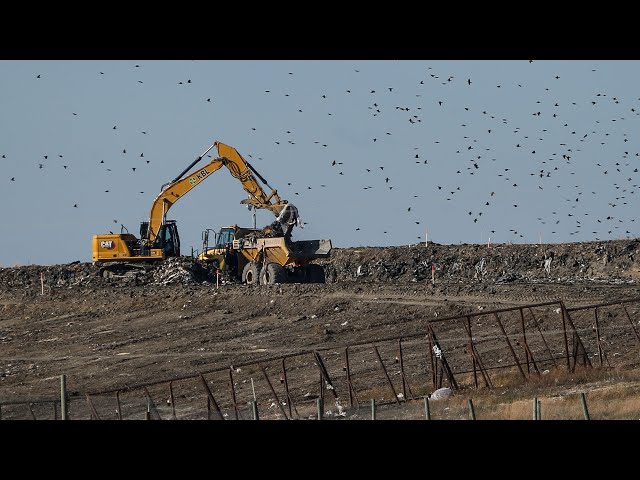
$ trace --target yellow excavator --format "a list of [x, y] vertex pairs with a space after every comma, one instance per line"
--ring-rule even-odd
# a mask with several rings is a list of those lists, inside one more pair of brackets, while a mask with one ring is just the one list
[[[233, 177], [239, 180], [249, 196], [240, 202], [250, 208], [270, 210], [276, 217], [276, 221], [263, 229], [241, 229], [236, 226], [226, 228], [233, 229], [234, 240], [222, 244], [222, 249], [208, 249], [199, 256], [201, 260], [217, 261], [224, 265], [224, 257], [244, 271], [246, 264], [241, 258], [253, 257], [252, 261], [266, 260], [265, 251], [271, 251], [271, 258], [276, 249], [283, 249], [278, 256], [279, 267], [305, 265], [313, 258], [328, 256], [331, 249], [331, 240], [290, 242], [291, 230], [296, 225], [301, 225], [297, 209], [279, 196], [276, 190], [270, 187], [268, 183], [234, 148], [216, 141], [200, 155], [172, 181], [164, 185], [152, 205], [148, 221], [141, 222], [140, 239], [129, 233], [93, 235], [92, 244], [92, 261], [99, 266], [101, 275], [108, 276], [161, 261], [168, 257], [180, 256], [180, 241], [176, 221], [166, 219], [167, 213], [173, 204], [223, 166], [227, 167]], [[187, 174], [213, 147], [217, 147], [218, 156], [202, 167]], [[259, 252], [251, 249], [259, 237], [266, 237], [279, 245], [265, 248], [263, 240]], [[249, 284], [263, 276], [255, 268], [249, 275], [242, 275], [242, 280]], [[254, 243], [247, 241], [247, 253], [240, 255], [244, 246], [235, 241], [249, 234]], [[324, 275], [320, 275], [315, 264], [311, 281], [324, 281]], [[254, 174], [272, 191], [267, 195], [255, 178]], [[275, 276], [278, 280], [282, 280], [281, 270], [272, 266], [269, 271], [278, 270]], [[323, 246], [310, 253], [309, 248], [316, 243]], [[218, 236], [219, 241], [229, 238], [227, 234]], [[275, 283], [271, 280], [264, 283]]]

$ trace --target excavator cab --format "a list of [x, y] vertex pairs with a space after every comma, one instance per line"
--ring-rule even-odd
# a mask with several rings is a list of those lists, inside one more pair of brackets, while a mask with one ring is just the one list
[[[165, 257], [176, 257], [180, 256], [180, 240], [177, 227], [177, 224], [175, 220], [170, 220], [162, 224], [151, 248], [158, 249], [162, 249]], [[147, 238], [148, 222], [141, 222], [140, 231], [140, 238]]]

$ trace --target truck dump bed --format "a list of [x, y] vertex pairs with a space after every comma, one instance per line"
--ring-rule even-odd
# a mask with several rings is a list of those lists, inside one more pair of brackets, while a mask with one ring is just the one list
[[284, 237], [275, 237], [277, 238], [238, 239], [234, 239], [233, 244], [234, 249], [240, 251], [245, 258], [249, 261], [255, 261], [261, 253], [267, 258], [267, 262], [274, 262], [283, 266], [302, 263], [306, 263], [313, 259], [328, 257], [332, 248], [331, 240], [311, 240], [287, 242]]
[[328, 257], [332, 248], [331, 240], [305, 240], [303, 241], [298, 241], [290, 243], [290, 250], [293, 255], [299, 258], [303, 258], [307, 260], [318, 258], [324, 258]]

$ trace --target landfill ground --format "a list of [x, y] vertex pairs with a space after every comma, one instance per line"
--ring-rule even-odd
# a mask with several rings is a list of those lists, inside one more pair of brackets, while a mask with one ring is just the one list
[[[568, 308], [640, 298], [640, 240], [626, 240], [548, 245], [424, 245], [334, 249], [330, 258], [322, 261], [328, 278], [325, 284], [293, 284], [250, 286], [215, 279], [211, 272], [188, 257], [174, 258], [147, 272], [104, 279], [98, 275], [98, 268], [90, 263], [0, 268], [0, 403], [56, 398], [60, 391], [59, 375], [66, 374], [68, 394], [78, 396], [182, 378], [267, 358], [277, 358], [302, 352], [354, 345], [385, 338], [425, 333], [429, 320], [532, 304], [562, 300]], [[609, 328], [604, 317], [600, 337], [611, 368], [634, 372], [638, 367], [638, 348], [631, 329]], [[427, 373], [414, 371], [409, 375], [417, 396], [431, 393]], [[496, 362], [507, 361], [509, 350], [498, 346], [498, 334], [494, 346], [489, 341], [480, 347], [488, 362], [495, 349]], [[448, 330], [450, 336], [463, 347], [467, 339], [459, 325]], [[640, 326], [639, 303], [631, 303], [628, 312], [637, 330]], [[357, 384], [362, 398], [378, 391], [368, 389], [364, 371]], [[381, 350], [385, 363], [398, 374], [391, 349]], [[335, 361], [326, 367], [334, 377], [343, 374]], [[600, 358], [593, 355], [594, 342], [587, 346], [593, 366], [598, 367]], [[318, 380], [318, 370], [308, 370], [309, 382]], [[281, 389], [277, 371], [273, 370], [274, 383]], [[401, 383], [396, 375], [393, 380], [399, 392]], [[515, 376], [514, 389], [523, 383]], [[240, 387], [250, 388], [245, 377]], [[562, 367], [562, 348], [557, 353]], [[611, 317], [626, 319], [616, 312]]]

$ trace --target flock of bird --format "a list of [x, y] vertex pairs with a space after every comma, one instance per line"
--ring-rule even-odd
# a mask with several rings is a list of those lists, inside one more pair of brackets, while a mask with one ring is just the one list
[[[340, 102], [345, 103], [357, 92], [370, 96], [366, 115], [377, 119], [368, 142], [376, 147], [400, 131], [406, 136], [408, 129], [414, 129], [416, 141], [410, 154], [385, 164], [376, 156], [354, 159], [326, 155], [326, 178], [350, 176], [353, 184], [363, 191], [375, 191], [383, 202], [385, 192], [393, 192], [394, 186], [406, 203], [399, 206], [398, 222], [413, 225], [413, 237], [407, 243], [424, 240], [425, 216], [424, 197], [435, 198], [463, 207], [461, 193], [470, 188], [485, 192], [480, 199], [476, 194], [459, 222], [469, 222], [470, 227], [481, 225], [487, 235], [495, 235], [507, 240], [531, 240], [532, 230], [525, 232], [519, 210], [524, 202], [536, 202], [535, 191], [543, 198], [556, 192], [563, 202], [534, 220], [553, 234], [566, 234], [598, 239], [635, 235], [634, 220], [616, 212], [632, 204], [638, 185], [638, 152], [633, 150], [634, 141], [626, 132], [629, 121], [639, 114], [632, 99], [625, 99], [613, 92], [599, 92], [581, 101], [573, 101], [552, 96], [552, 88], [506, 79], [493, 87], [499, 96], [507, 87], [523, 90], [538, 88], [537, 100], [529, 105], [528, 115], [537, 122], [535, 128], [516, 126], [517, 120], [505, 112], [491, 111], [471, 101], [461, 108], [450, 106], [454, 89], [466, 89], [465, 96], [471, 98], [478, 82], [471, 76], [463, 78], [437, 71], [425, 61], [424, 73], [414, 81], [417, 93], [412, 104], [396, 104], [397, 86], [361, 89], [346, 84]], [[460, 139], [454, 144], [433, 140], [433, 147], [447, 153], [447, 161], [440, 159], [419, 141], [424, 132], [421, 127], [445, 117], [459, 123]], [[288, 178], [285, 182], [289, 190], [280, 189], [292, 202], [305, 191], [331, 188], [330, 182], [324, 179], [316, 184], [300, 178]], [[71, 170], [63, 154], [46, 154], [34, 161], [34, 168], [41, 170], [52, 167]], [[595, 119], [592, 129], [576, 128], [567, 119], [569, 109], [585, 111]], [[143, 152], [129, 153], [123, 147], [121, 156], [137, 158], [128, 167], [132, 175], [152, 162]], [[428, 192], [411, 192], [403, 187], [406, 176], [425, 176]], [[607, 213], [599, 216], [583, 206], [586, 196], [599, 196], [607, 205]], [[282, 138], [272, 139], [276, 149], [297, 143], [291, 129], [283, 128]], [[499, 230], [498, 222], [486, 220], [490, 214], [502, 220], [507, 216], [515, 218], [513, 228]], [[599, 106], [606, 103], [615, 106], [620, 115], [614, 118], [599, 116]], [[585, 189], [583, 175], [601, 175], [596, 188]], [[319, 111], [297, 108], [299, 114], [336, 116], [336, 112]], [[518, 197], [521, 201], [505, 203], [514, 195], [504, 195], [514, 189], [526, 190]], [[185, 78], [177, 82], [178, 88], [188, 88], [198, 79]], [[553, 145], [545, 143], [550, 134], [557, 136], [559, 132], [564, 141]], [[113, 172], [113, 165], [101, 158], [97, 166], [107, 172]], [[262, 91], [262, 95], [293, 95], [288, 91], [277, 92], [271, 87]], [[372, 231], [377, 226], [355, 224], [353, 232]], [[314, 140], [313, 145], [327, 149], [332, 140]], [[215, 104], [216, 91], [198, 101]], [[257, 134], [261, 125], [247, 126], [247, 134]], [[318, 102], [328, 101], [327, 92], [317, 91]], [[564, 81], [560, 72], [548, 79], [551, 83]], [[434, 176], [431, 168], [439, 163], [439, 171], [447, 175]], [[46, 72], [34, 75], [38, 81], [46, 82]], [[247, 154], [250, 160], [263, 160], [262, 156]], [[9, 182], [20, 182], [19, 176], [10, 176]], [[388, 118], [387, 128], [380, 129], [380, 124]], [[10, 162], [6, 154], [2, 154], [2, 162]], [[81, 208], [81, 202], [76, 202], [70, 208]], [[359, 76], [362, 72], [354, 67], [352, 73]], [[96, 71], [97, 76], [107, 75], [106, 71]], [[141, 69], [141, 64], [134, 64], [133, 71]], [[527, 61], [533, 69], [537, 62]], [[295, 70], [286, 73], [295, 78]], [[139, 135], [147, 135], [147, 130], [141, 130]], [[380, 227], [386, 235], [389, 228]], [[118, 131], [117, 123], [110, 130]], [[567, 185], [566, 179], [576, 180]]]

